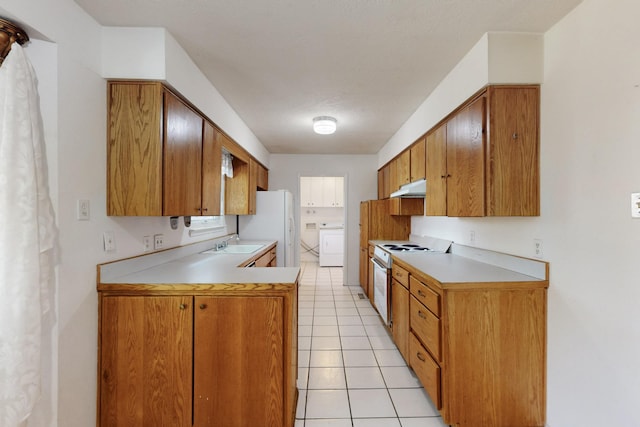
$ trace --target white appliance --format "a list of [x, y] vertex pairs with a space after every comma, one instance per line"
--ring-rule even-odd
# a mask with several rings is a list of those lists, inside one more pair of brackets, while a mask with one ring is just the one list
[[373, 263], [374, 283], [374, 304], [385, 325], [390, 325], [390, 304], [391, 268], [391, 254], [377, 245], [374, 249], [374, 255], [369, 261]]
[[319, 266], [343, 266], [344, 252], [344, 223], [321, 223], [319, 226]]
[[451, 245], [452, 241], [435, 238], [427, 236], [419, 236], [410, 234], [411, 241], [382, 241], [375, 246], [373, 256], [370, 260], [373, 264], [374, 280], [374, 304], [385, 324], [390, 326], [393, 318], [391, 299], [391, 291], [392, 254], [404, 252], [441, 253], [448, 252]]
[[256, 195], [256, 215], [243, 215], [238, 217], [238, 234], [241, 239], [248, 240], [277, 240], [277, 250], [276, 255], [278, 267], [294, 267], [295, 256], [294, 252], [295, 228], [293, 205], [293, 196], [291, 192], [284, 190], [276, 191], [258, 191]]

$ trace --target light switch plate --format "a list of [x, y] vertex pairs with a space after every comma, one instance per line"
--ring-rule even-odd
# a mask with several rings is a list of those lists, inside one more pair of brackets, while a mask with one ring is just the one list
[[77, 220], [81, 220], [85, 221], [90, 220], [90, 201], [85, 199], [81, 199], [83, 200], [77, 200]]
[[116, 247], [115, 239], [115, 235], [113, 231], [105, 231], [103, 234], [103, 241], [104, 251], [107, 252], [111, 252], [115, 251]]
[[640, 193], [632, 193], [631, 196], [631, 214], [632, 218], [640, 218]]

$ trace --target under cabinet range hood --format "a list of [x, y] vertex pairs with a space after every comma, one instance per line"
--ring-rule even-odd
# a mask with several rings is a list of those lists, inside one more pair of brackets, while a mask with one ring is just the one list
[[391, 198], [401, 197], [408, 198], [421, 198], [425, 197], [426, 193], [426, 179], [422, 179], [402, 186], [401, 185], [400, 189], [390, 194]]

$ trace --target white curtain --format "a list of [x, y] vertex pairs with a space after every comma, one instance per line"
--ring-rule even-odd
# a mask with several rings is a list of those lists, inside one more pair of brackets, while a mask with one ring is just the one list
[[233, 157], [230, 153], [224, 152], [222, 154], [222, 175], [225, 176], [225, 175], [230, 178], [233, 178]]
[[20, 427], [29, 416], [40, 394], [42, 330], [45, 317], [51, 306], [57, 243], [57, 232], [48, 188], [45, 149], [35, 73], [21, 46], [15, 43], [0, 69], [0, 222], [0, 339], [0, 427]]

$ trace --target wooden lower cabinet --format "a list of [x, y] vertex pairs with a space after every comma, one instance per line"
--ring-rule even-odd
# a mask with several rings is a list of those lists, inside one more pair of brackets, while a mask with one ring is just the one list
[[98, 408], [98, 426], [149, 426], [184, 427], [191, 426], [192, 396], [192, 322], [193, 310], [192, 297], [172, 296], [111, 296], [100, 299], [99, 391]]
[[232, 427], [258, 426], [283, 426], [285, 415], [283, 410], [284, 394], [283, 382], [284, 378], [284, 338], [282, 321], [284, 312], [284, 299], [276, 297], [195, 297], [194, 358], [194, 401], [193, 410], [195, 426], [207, 426], [222, 425]]
[[393, 278], [391, 286], [391, 298], [392, 336], [396, 346], [407, 363], [409, 362], [409, 290]]
[[185, 427], [189, 426], [206, 427], [216, 425], [234, 427], [256, 426], [293, 427], [297, 396], [296, 382], [297, 370], [297, 286], [291, 285], [289, 290], [281, 292], [252, 290], [224, 292], [210, 295], [119, 295], [100, 292], [99, 332], [98, 427]]
[[[546, 314], [548, 281], [518, 282], [440, 283], [432, 277], [394, 258], [393, 269], [394, 273], [392, 303], [393, 338], [401, 352], [403, 347], [408, 345], [408, 362], [441, 414], [446, 424], [458, 427], [517, 427], [544, 426], [546, 410]], [[403, 287], [397, 279], [404, 280], [408, 271], [409, 289], [409, 333], [406, 337], [396, 332], [396, 324], [402, 317], [402, 303], [393, 301], [397, 298], [404, 299]]]

